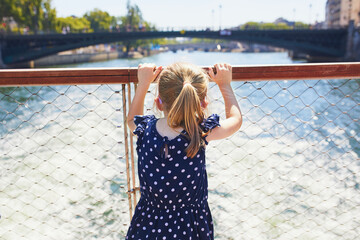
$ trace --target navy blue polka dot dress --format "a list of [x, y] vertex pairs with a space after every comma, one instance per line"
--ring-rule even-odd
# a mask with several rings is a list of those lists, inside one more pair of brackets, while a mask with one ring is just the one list
[[[205, 160], [205, 149], [201, 148], [193, 159], [186, 156], [185, 149], [189, 143], [186, 137], [180, 134], [175, 139], [169, 139], [160, 135], [156, 128], [156, 122], [159, 120], [152, 115], [146, 115], [144, 116], [135, 116], [134, 121], [137, 127], [134, 132], [138, 137], [136, 144], [136, 148], [138, 155], [138, 174], [140, 185], [141, 196], [138, 202], [129, 228], [127, 234], [126, 239], [130, 239], [143, 240], [147, 239], [156, 240], [164, 239], [173, 240], [214, 240], [214, 233], [212, 217], [207, 201], [208, 195], [208, 187]], [[206, 132], [220, 125], [218, 114], [213, 114], [201, 123], [200, 127]], [[164, 156], [164, 149], [167, 145], [167, 156]], [[204, 137], [206, 145], [209, 144]], [[181, 131], [186, 135], [186, 130]]]

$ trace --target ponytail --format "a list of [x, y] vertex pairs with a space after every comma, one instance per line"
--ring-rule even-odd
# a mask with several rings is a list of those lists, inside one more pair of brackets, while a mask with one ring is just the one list
[[189, 83], [185, 83], [179, 95], [175, 100], [169, 113], [168, 118], [168, 123], [170, 127], [175, 126], [182, 126], [188, 134], [190, 139], [190, 143], [186, 149], [187, 155], [189, 157], [194, 157], [204, 143], [203, 139], [201, 138], [202, 134], [199, 124], [203, 121], [204, 117], [201, 107], [201, 102], [198, 95], [196, 89]]
[[200, 103], [205, 99], [207, 93], [208, 77], [206, 73], [201, 68], [188, 64], [175, 63], [165, 69], [159, 76], [159, 95], [163, 102], [168, 112], [168, 125], [172, 128], [176, 128], [180, 126], [187, 132], [190, 142], [185, 150], [188, 157], [193, 158], [197, 153], [201, 147], [205, 146], [205, 142], [203, 138], [203, 132], [200, 126], [204, 119], [204, 113]]

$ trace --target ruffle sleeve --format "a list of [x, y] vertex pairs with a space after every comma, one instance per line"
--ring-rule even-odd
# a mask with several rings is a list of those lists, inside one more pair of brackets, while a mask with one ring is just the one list
[[[204, 119], [200, 126], [204, 133], [206, 133], [210, 131], [216, 127], [221, 126], [219, 122], [220, 118], [218, 114], [211, 114], [208, 118]], [[207, 134], [204, 138], [206, 145], [208, 145], [208, 142], [206, 140]]]
[[155, 116], [153, 115], [137, 115], [135, 116], [134, 117], [134, 122], [136, 126], [136, 129], [132, 132], [136, 135], [139, 136], [139, 137], [143, 135], [148, 124], [151, 120], [155, 119]]

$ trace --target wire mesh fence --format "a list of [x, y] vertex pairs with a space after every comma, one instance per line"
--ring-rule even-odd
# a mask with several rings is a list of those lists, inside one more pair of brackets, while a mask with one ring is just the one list
[[94, 85], [90, 86], [65, 86], [0, 88], [1, 104], [0, 114], [1, 122], [1, 168], [0, 205], [2, 217], [0, 235], [5, 239], [59, 239], [90, 239], [94, 238], [109, 239], [122, 238], [129, 220], [129, 210], [126, 193], [126, 170], [124, 140], [121, 85]]
[[[243, 82], [233, 82], [232, 86], [241, 107], [244, 119], [242, 127], [238, 133], [226, 139], [211, 142], [207, 147], [207, 169], [209, 189], [209, 205], [213, 216], [216, 239], [357, 239], [360, 234], [360, 138], [359, 134], [360, 98], [360, 80], [341, 79], [336, 80], [259, 81]], [[0, 154], [0, 207], [1, 217], [0, 239], [59, 239], [123, 239], [129, 226], [131, 214], [139, 197], [136, 158], [133, 153], [131, 136], [124, 124], [124, 115], [135, 89], [133, 84], [85, 85], [0, 88]], [[217, 113], [225, 119], [224, 104], [219, 88], [210, 82], [209, 95], [210, 100], [209, 113]], [[153, 107], [156, 85], [152, 85], [145, 99], [145, 114], [157, 114]]]
[[[240, 83], [235, 86], [235, 91], [242, 108], [244, 119], [243, 127], [237, 134], [228, 139], [213, 143], [207, 154], [210, 196], [209, 203], [212, 207], [215, 218], [216, 235], [221, 239], [355, 239], [359, 236], [360, 218], [360, 190], [359, 186], [360, 174], [359, 158], [360, 154], [359, 118], [360, 114], [359, 94], [360, 80], [322, 80], [320, 81], [281, 81]], [[219, 106], [214, 109], [222, 109], [222, 98], [216, 98], [214, 102]], [[217, 89], [212, 87], [212, 95], [216, 95]]]

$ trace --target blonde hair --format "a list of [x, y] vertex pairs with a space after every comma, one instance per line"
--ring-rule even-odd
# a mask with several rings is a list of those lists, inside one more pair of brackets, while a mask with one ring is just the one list
[[159, 77], [158, 88], [160, 97], [168, 114], [167, 122], [170, 127], [175, 128], [182, 126], [188, 134], [190, 142], [185, 150], [188, 157], [194, 157], [201, 147], [205, 146], [204, 140], [201, 136], [205, 135], [199, 125], [205, 119], [205, 114], [201, 106], [201, 102], [205, 100], [207, 93], [209, 78], [205, 71], [199, 67], [186, 63], [174, 63], [162, 71]]

